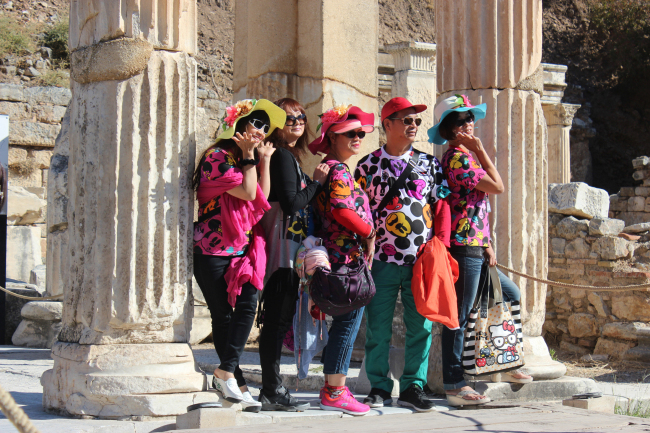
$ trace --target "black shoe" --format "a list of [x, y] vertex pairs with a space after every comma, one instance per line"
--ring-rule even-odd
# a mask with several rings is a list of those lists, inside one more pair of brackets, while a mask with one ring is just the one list
[[301, 412], [307, 410], [310, 406], [310, 402], [297, 400], [291, 396], [288, 390], [284, 387], [280, 387], [279, 392], [272, 396], [268, 396], [261, 390], [258, 401], [262, 403], [262, 411], [278, 411]]
[[377, 388], [372, 388], [368, 396], [362, 402], [372, 408], [380, 408], [386, 406], [391, 405], [393, 401], [390, 393], [384, 390]]
[[428, 398], [422, 389], [416, 385], [411, 385], [404, 391], [400, 393], [397, 403], [401, 406], [410, 407], [419, 412], [425, 412], [435, 410], [435, 405]]

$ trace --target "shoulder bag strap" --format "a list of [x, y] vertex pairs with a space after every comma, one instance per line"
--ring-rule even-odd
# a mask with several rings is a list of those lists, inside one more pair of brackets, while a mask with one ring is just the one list
[[420, 152], [413, 148], [413, 153], [411, 156], [410, 160], [397, 180], [393, 184], [390, 188], [387, 193], [383, 198], [378, 207], [375, 211], [375, 216], [378, 217], [381, 211], [383, 211], [387, 205], [404, 185], [408, 176], [409, 176], [417, 162], [419, 160]]

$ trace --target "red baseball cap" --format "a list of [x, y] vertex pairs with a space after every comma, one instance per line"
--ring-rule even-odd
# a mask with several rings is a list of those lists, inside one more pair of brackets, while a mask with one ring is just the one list
[[400, 97], [395, 97], [388, 101], [383, 107], [381, 113], [381, 119], [382, 125], [384, 120], [393, 114], [399, 111], [409, 108], [414, 108], [417, 113], [424, 112], [427, 108], [427, 106], [422, 104], [418, 105], [414, 105], [409, 102], [406, 98]]

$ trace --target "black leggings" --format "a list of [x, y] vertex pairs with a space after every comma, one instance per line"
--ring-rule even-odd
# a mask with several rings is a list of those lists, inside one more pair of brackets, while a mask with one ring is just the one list
[[269, 397], [277, 394], [282, 382], [280, 371], [281, 351], [284, 338], [293, 322], [298, 296], [299, 278], [293, 269], [285, 268], [280, 268], [271, 275], [265, 286], [263, 296], [263, 324], [260, 336], [259, 345], [260, 362], [262, 371], [262, 392]]
[[242, 287], [242, 291], [237, 297], [234, 311], [228, 302], [227, 284], [224, 277], [229, 267], [232, 257], [225, 257], [194, 254], [194, 275], [204, 296], [211, 315], [214, 346], [221, 362], [219, 368], [224, 371], [234, 373], [239, 387], [247, 384], [239, 366], [239, 360], [251, 331], [255, 316], [257, 304], [257, 290], [251, 283], [245, 283]]

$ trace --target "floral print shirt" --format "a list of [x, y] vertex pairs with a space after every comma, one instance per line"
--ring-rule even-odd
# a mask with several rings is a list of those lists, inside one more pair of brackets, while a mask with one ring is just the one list
[[315, 216], [320, 222], [320, 230], [315, 234], [322, 238], [324, 245], [328, 250], [330, 262], [344, 264], [356, 261], [362, 253], [363, 249], [360, 238], [354, 233], [336, 221], [331, 209], [340, 208], [354, 210], [366, 224], [373, 225], [368, 198], [364, 191], [354, 179], [346, 165], [334, 160], [324, 161], [331, 167], [328, 180], [329, 184], [324, 187], [322, 192], [316, 196], [315, 207]]
[[[433, 225], [433, 210], [431, 205], [439, 199], [444, 198], [450, 193], [439, 162], [434, 156], [420, 152], [416, 164], [405, 184], [376, 218], [377, 233], [374, 260], [401, 265], [414, 265], [418, 251], [430, 239]], [[392, 156], [382, 147], [359, 160], [355, 174], [357, 181], [367, 193], [370, 200], [370, 206], [374, 213], [377, 209], [393, 183], [397, 181], [411, 159], [414, 148], [400, 156]]]
[[475, 246], [488, 247], [490, 239], [489, 214], [490, 210], [488, 194], [475, 188], [486, 173], [471, 155], [456, 148], [449, 148], [443, 156], [442, 161], [444, 173], [451, 191], [450, 199], [451, 217], [451, 245], [462, 246]]
[[[217, 196], [198, 208], [198, 221], [194, 226], [194, 253], [198, 254], [218, 256], [237, 256], [244, 255], [246, 249], [250, 243], [251, 231], [247, 232], [248, 241], [242, 245], [225, 245], [223, 242], [223, 237], [221, 225], [221, 196]], [[218, 178], [236, 165], [236, 163], [232, 156], [226, 151], [217, 147], [208, 152], [205, 157], [201, 167], [201, 181], [206, 180], [213, 180]], [[202, 187], [199, 182], [199, 189]]]

